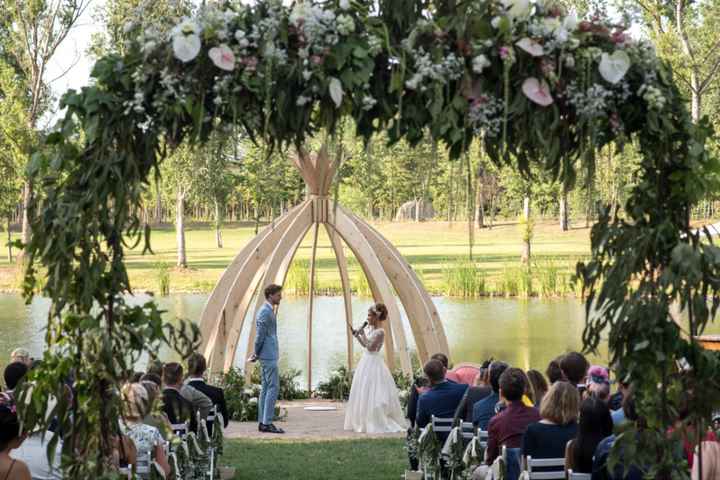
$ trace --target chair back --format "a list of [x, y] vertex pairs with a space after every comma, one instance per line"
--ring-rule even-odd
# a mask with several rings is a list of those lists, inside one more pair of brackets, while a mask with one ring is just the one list
[[187, 422], [183, 422], [185, 423], [171, 424], [171, 429], [175, 435], [179, 437], [183, 437], [187, 434], [189, 430], [189, 426]]
[[138, 451], [136, 459], [135, 471], [136, 475], [140, 478], [146, 479], [150, 477], [152, 460], [152, 456], [150, 451]]
[[565, 469], [565, 458], [539, 459], [534, 459], [530, 456], [526, 456], [526, 464], [529, 480], [563, 480], [566, 478]]
[[488, 436], [488, 431], [478, 429], [476, 434], [479, 441], [480, 445], [483, 449], [487, 448]]
[[506, 480], [518, 480], [521, 470], [521, 466], [522, 448], [508, 448], [503, 445], [503, 456], [505, 460], [506, 470]]
[[207, 431], [209, 436], [212, 437], [213, 427], [214, 429], [215, 418], [217, 414], [217, 405], [213, 404], [213, 405], [209, 412], [207, 418], [206, 416], [206, 421]]
[[466, 444], [468, 442], [475, 436], [475, 428], [472, 422], [461, 422], [461, 429], [462, 437]]
[[569, 470], [568, 471], [568, 480], [591, 480], [592, 475], [588, 473], [576, 473], [571, 469]]
[[433, 415], [431, 419], [433, 430], [436, 434], [439, 433], [445, 433], [449, 434], [453, 427], [453, 423], [454, 419], [452, 418], [440, 418]]

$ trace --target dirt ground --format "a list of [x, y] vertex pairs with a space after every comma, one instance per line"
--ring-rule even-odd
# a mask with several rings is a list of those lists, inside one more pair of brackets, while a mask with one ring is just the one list
[[[313, 399], [287, 402], [279, 402], [280, 407], [287, 410], [287, 416], [284, 421], [276, 422], [276, 426], [286, 431], [284, 435], [260, 433], [256, 422], [231, 422], [225, 430], [225, 438], [231, 438], [279, 440], [283, 439], [292, 440], [317, 441], [345, 439], [404, 437], [404, 432], [393, 434], [374, 434], [358, 433], [343, 430], [345, 410], [343, 403], [326, 400], [318, 400]], [[324, 411], [309, 411], [304, 408], [313, 406], [320, 407], [334, 407], [336, 410]]]

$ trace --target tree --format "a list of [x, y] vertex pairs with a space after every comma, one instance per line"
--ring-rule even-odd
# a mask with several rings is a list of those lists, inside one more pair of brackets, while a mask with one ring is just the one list
[[197, 162], [201, 149], [191, 147], [187, 144], [183, 144], [174, 150], [163, 164], [162, 175], [165, 180], [164, 184], [175, 201], [175, 219], [177, 260], [176, 265], [181, 268], [188, 268], [187, 259], [185, 229], [185, 213], [186, 201], [193, 190], [198, 168]]
[[688, 92], [691, 99], [691, 114], [694, 123], [702, 117], [705, 97], [715, 90], [720, 72], [720, 33], [717, 28], [720, 18], [720, 1], [716, 0], [693, 1], [689, 0], [635, 0], [631, 2], [640, 10], [640, 16], [647, 28], [651, 38], [657, 47], [659, 55], [671, 63], [675, 77], [680, 80], [680, 85]]
[[[46, 79], [47, 69], [57, 51], [88, 5], [90, 0], [48, 0], [41, 2], [13, 0], [0, 0], [0, 11], [6, 11], [12, 26], [11, 37], [7, 45], [8, 52], [12, 55], [27, 84], [28, 94], [27, 125], [32, 132], [36, 131], [40, 117], [49, 106], [51, 99], [50, 85], [55, 79]], [[22, 243], [28, 244], [30, 236], [28, 211], [33, 195], [33, 184], [31, 178], [24, 178], [23, 190]], [[32, 141], [25, 152], [26, 161], [30, 157]]]

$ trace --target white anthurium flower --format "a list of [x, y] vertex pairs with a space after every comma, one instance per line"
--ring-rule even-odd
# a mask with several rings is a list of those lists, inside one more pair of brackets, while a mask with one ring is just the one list
[[189, 35], [193, 34], [198, 35], [201, 31], [200, 26], [195, 22], [187, 18], [185, 18], [177, 25], [173, 28], [172, 32], [173, 36], [181, 35]]
[[613, 54], [609, 55], [603, 52], [599, 66], [599, 72], [604, 79], [610, 83], [617, 84], [626, 74], [630, 67], [631, 63], [630, 58], [626, 52], [622, 50], [616, 50]]
[[189, 35], [178, 35], [173, 37], [173, 50], [175, 57], [185, 63], [189, 62], [196, 58], [200, 51], [201, 47], [201, 41], [199, 36], [194, 34]]
[[562, 25], [559, 19], [555, 17], [547, 17], [542, 20], [545, 31], [549, 33], [554, 33]]
[[516, 44], [517, 46], [528, 53], [534, 57], [539, 57], [544, 55], [544, 50], [542, 45], [535, 41], [527, 37], [520, 39]]
[[329, 85], [329, 93], [337, 108], [341, 106], [344, 94], [341, 81], [335, 77], [331, 77]]
[[514, 18], [520, 18], [529, 16], [531, 9], [531, 5], [529, 0], [502, 0], [503, 4], [508, 11], [508, 15]]
[[234, 70], [235, 66], [235, 57], [233, 51], [225, 44], [221, 44], [220, 46], [209, 49], [208, 55], [216, 66], [221, 69], [228, 71]]
[[339, 3], [340, 8], [343, 10], [348, 10], [350, 7], [350, 0], [340, 0]]

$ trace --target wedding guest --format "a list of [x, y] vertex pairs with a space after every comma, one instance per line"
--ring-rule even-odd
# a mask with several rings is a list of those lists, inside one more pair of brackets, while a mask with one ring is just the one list
[[[424, 371], [430, 382], [430, 390], [419, 397], [418, 401], [416, 423], [419, 428], [424, 428], [431, 420], [432, 416], [443, 418], [452, 418], [468, 386], [447, 381], [445, 374], [446, 370], [441, 362], [433, 359], [427, 362], [424, 367]], [[437, 433], [440, 439], [443, 443], [447, 437], [447, 433]]]
[[139, 383], [146, 389], [148, 397], [148, 412], [143, 419], [143, 423], [154, 427], [158, 429], [160, 433], [166, 440], [170, 438], [172, 431], [171, 425], [167, 417], [162, 411], [158, 412], [155, 409], [156, 403], [161, 393], [160, 386], [153, 381], [147, 380], [143, 380]]
[[28, 371], [28, 367], [26, 364], [19, 362], [14, 362], [7, 366], [4, 371], [4, 379], [6, 388], [5, 393], [14, 396], [14, 391], [19, 383], [24, 378]]
[[124, 384], [122, 389], [123, 405], [123, 420], [120, 425], [122, 433], [130, 438], [134, 442], [138, 455], [150, 454], [152, 459], [159, 464], [167, 477], [172, 472], [163, 446], [164, 440], [159, 430], [152, 426], [146, 424], [142, 422], [149, 412], [149, 404], [147, 391], [145, 387], [138, 383]]
[[528, 426], [523, 438], [523, 455], [535, 458], [564, 458], [566, 447], [569, 440], [575, 438], [577, 431], [577, 420], [580, 401], [579, 393], [575, 387], [566, 382], [555, 382], [542, 400], [540, 411], [541, 420]]
[[500, 387], [499, 380], [504, 371], [509, 367], [507, 363], [499, 361], [494, 361], [489, 368], [489, 378], [492, 390], [490, 394], [476, 403], [473, 408], [473, 424], [481, 430], [487, 430], [490, 420], [495, 414], [495, 407], [500, 400], [499, 393]]
[[23, 443], [24, 437], [21, 433], [21, 428], [19, 420], [16, 414], [14, 406], [9, 396], [4, 395], [0, 409], [0, 478], [10, 480], [31, 480], [32, 478], [28, 466], [21, 460], [16, 459], [10, 456], [12, 450], [16, 449]]
[[612, 415], [613, 424], [616, 426], [623, 424], [626, 420], [625, 414], [622, 405], [624, 398], [626, 398], [629, 392], [630, 386], [627, 382], [618, 381], [618, 390], [614, 396], [610, 398], [611, 417]]
[[197, 422], [195, 412], [192, 403], [185, 398], [181, 394], [183, 371], [181, 364], [173, 362], [165, 365], [163, 371], [163, 382], [165, 386], [162, 393], [163, 407], [163, 411], [172, 425], [188, 422], [191, 431], [197, 432]]
[[15, 349], [11, 354], [10, 359], [10, 363], [14, 363], [17, 362], [25, 364], [29, 368], [33, 365], [33, 360], [28, 350], [24, 348], [20, 347]]
[[546, 370], [546, 375], [550, 384], [551, 385], [558, 381], [563, 380], [563, 375], [562, 370], [560, 367], [560, 360], [562, 356], [550, 361]]
[[583, 400], [580, 409], [577, 438], [568, 441], [565, 453], [565, 460], [566, 470], [572, 469], [576, 473], [592, 473], [593, 456], [599, 443], [605, 438], [611, 435], [613, 431], [613, 424], [608, 405], [600, 399], [591, 396]]
[[476, 381], [476, 385], [469, 386], [459, 405], [455, 412], [454, 419], [466, 422], [472, 422], [473, 416], [473, 409], [475, 404], [492, 393], [492, 388], [489, 382], [489, 374], [487, 366], [490, 362], [486, 362], [480, 369], [480, 373]]
[[537, 370], [532, 369], [527, 371], [527, 378], [529, 379], [535, 398], [535, 406], [539, 407], [541, 403], [543, 398], [548, 390], [548, 384], [544, 377], [542, 373]]
[[702, 475], [700, 475], [700, 471], [698, 457], [698, 453], [693, 454], [695, 459], [691, 468], [691, 480], [716, 480], [720, 478], [720, 443], [713, 441], [703, 441], [701, 445], [702, 451]]
[[194, 388], [208, 397], [216, 408], [218, 413], [222, 415], [224, 426], [227, 427], [229, 420], [224, 393], [222, 389], [214, 386], [208, 385], [203, 378], [207, 368], [207, 364], [204, 356], [196, 352], [192, 354], [188, 360], [188, 377], [186, 380], [186, 384]]
[[509, 449], [522, 448], [523, 436], [529, 425], [542, 419], [536, 407], [529, 407], [523, 404], [522, 398], [526, 387], [524, 372], [518, 368], [508, 368], [501, 375], [499, 381], [499, 390], [500, 398], [507, 404], [506, 408], [491, 419], [488, 428], [488, 441], [486, 455], [487, 464], [491, 465], [500, 453], [500, 448], [504, 445]]
[[559, 364], [564, 377], [567, 381], [576, 386], [580, 386], [584, 384], [589, 366], [589, 363], [583, 355], [577, 352], [569, 352], [561, 357]]
[[[406, 413], [406, 418], [408, 418], [410, 424], [410, 428], [414, 428], [417, 415], [417, 403], [420, 395], [430, 390], [430, 386], [427, 377], [421, 377], [416, 380], [410, 389]], [[442, 353], [436, 353], [429, 358], [432, 360], [437, 360], [442, 363], [444, 370], [444, 375], [446, 375], [448, 367], [449, 361], [448, 357]], [[458, 383], [451, 380], [446, 378], [446, 380], [452, 383]]]

